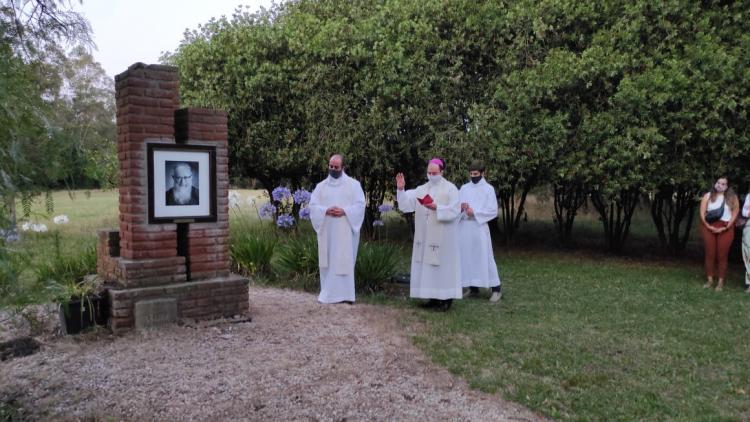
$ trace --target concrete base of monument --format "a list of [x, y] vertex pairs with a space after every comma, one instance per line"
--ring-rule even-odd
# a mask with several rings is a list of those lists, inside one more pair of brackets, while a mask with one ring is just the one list
[[231, 274], [226, 277], [222, 277], [149, 287], [131, 288], [113, 288], [109, 290], [111, 315], [110, 319], [112, 331], [117, 335], [134, 329], [147, 329], [174, 322], [180, 319], [212, 319], [246, 314], [249, 310], [248, 285], [249, 280], [236, 274]]

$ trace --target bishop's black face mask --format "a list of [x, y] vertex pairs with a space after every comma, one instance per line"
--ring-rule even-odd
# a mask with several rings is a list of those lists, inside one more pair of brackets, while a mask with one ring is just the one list
[[477, 184], [482, 178], [482, 176], [471, 176], [470, 178], [472, 182], [472, 183]]
[[341, 176], [342, 172], [342, 170], [337, 170], [329, 169], [328, 173], [329, 173], [330, 176], [336, 179], [337, 179]]

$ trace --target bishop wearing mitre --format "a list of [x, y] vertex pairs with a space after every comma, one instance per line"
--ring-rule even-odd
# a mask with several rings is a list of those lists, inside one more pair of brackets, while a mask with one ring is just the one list
[[397, 173], [396, 180], [398, 209], [406, 213], [414, 212], [414, 222], [415, 228], [411, 263], [410, 286], [410, 296], [414, 298], [430, 299], [422, 306], [443, 311], [450, 309], [453, 299], [462, 298], [460, 259], [458, 248], [458, 223], [461, 210], [459, 192], [455, 185], [443, 178], [444, 162], [440, 159], [434, 158], [428, 162], [427, 171], [428, 182], [410, 190], [405, 190], [405, 180], [402, 173]]

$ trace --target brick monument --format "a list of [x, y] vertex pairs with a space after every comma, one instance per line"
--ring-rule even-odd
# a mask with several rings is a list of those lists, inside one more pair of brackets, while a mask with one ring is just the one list
[[[117, 110], [117, 148], [120, 167], [119, 206], [119, 230], [99, 230], [97, 273], [113, 286], [109, 291], [112, 332], [120, 333], [136, 328], [150, 327], [184, 318], [206, 319], [244, 314], [248, 311], [248, 280], [230, 272], [228, 205], [228, 161], [227, 116], [225, 112], [210, 109], [188, 108], [179, 109], [178, 74], [175, 67], [137, 63], [115, 77]], [[211, 180], [211, 198], [208, 183], [201, 186], [206, 191], [200, 202], [212, 204], [210, 216], [205, 218], [177, 217], [155, 223], [153, 216], [154, 205], [164, 198], [163, 190], [154, 193], [153, 175], [161, 170], [152, 171], [152, 151], [155, 147], [164, 148], [191, 148], [211, 152], [213, 174], [208, 175], [208, 166], [201, 167], [203, 180]]]

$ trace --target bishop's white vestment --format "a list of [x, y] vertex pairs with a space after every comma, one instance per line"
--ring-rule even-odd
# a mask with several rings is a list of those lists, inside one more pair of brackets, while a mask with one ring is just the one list
[[[397, 190], [398, 209], [405, 213], [414, 212], [415, 229], [411, 263], [410, 286], [410, 296], [414, 298], [435, 299], [458, 299], [462, 297], [460, 260], [458, 248], [458, 220], [461, 212], [458, 189], [451, 183], [442, 178], [435, 185], [429, 182], [411, 190]], [[437, 210], [430, 210], [419, 203], [417, 199], [424, 198], [428, 193], [437, 205]]]
[[500, 280], [497, 267], [494, 258], [488, 222], [498, 216], [497, 198], [493, 187], [482, 178], [477, 184], [470, 182], [463, 185], [459, 192], [461, 203], [467, 203], [473, 211], [474, 216], [470, 217], [466, 212], [462, 212], [459, 224], [459, 247], [461, 259], [462, 278], [462, 287], [476, 287], [487, 288], [499, 286]]
[[[359, 235], [365, 212], [365, 195], [358, 181], [343, 173], [338, 179], [329, 176], [314, 187], [309, 204], [311, 222], [317, 236], [321, 289], [318, 300], [323, 303], [334, 303], [355, 300], [355, 290], [354, 271], [359, 241]], [[346, 215], [339, 217], [326, 215], [326, 211], [333, 206], [341, 207]]]

